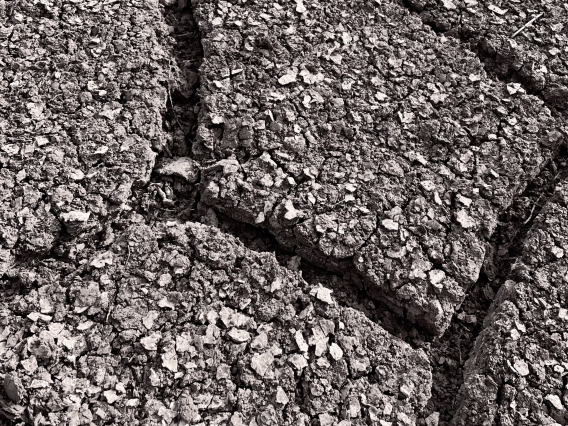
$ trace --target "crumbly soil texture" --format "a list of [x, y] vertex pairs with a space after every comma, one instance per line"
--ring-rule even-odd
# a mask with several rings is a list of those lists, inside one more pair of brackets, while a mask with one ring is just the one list
[[568, 196], [567, 109], [568, 7], [560, 2], [515, 3], [442, 0], [323, 1], [281, 0], [0, 0], [0, 425], [367, 426], [568, 425]]

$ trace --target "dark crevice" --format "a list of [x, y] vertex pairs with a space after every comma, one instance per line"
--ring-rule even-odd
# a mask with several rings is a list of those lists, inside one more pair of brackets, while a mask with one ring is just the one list
[[[164, 39], [163, 45], [169, 46], [170, 60], [168, 64], [168, 80], [161, 82], [167, 93], [166, 107], [163, 113], [162, 129], [165, 131], [166, 137], [161, 146], [153, 146], [157, 154], [156, 167], [169, 158], [180, 157], [193, 157], [193, 150], [197, 129], [197, 119], [200, 107], [198, 70], [202, 62], [203, 52], [199, 31], [190, 6], [185, 0], [163, 9], [163, 16], [171, 33], [162, 35]], [[183, 178], [172, 176], [163, 176], [157, 173], [155, 167], [151, 175], [150, 183], [139, 190], [135, 196], [139, 200], [138, 209], [148, 223], [164, 220], [191, 220], [195, 215], [195, 209], [199, 199], [198, 183], [188, 182]]]

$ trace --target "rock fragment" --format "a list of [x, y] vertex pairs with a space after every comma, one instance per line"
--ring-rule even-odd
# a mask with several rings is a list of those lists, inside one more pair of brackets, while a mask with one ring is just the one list
[[195, 183], [198, 177], [199, 170], [198, 166], [194, 160], [188, 157], [176, 157], [178, 158], [163, 159], [160, 165], [155, 169], [158, 174], [168, 176], [174, 176], [183, 178], [189, 183]]

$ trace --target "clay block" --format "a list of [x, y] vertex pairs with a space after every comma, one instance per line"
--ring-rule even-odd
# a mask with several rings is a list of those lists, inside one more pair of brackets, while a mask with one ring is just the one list
[[544, 208], [536, 219], [526, 240], [521, 258], [513, 265], [510, 278], [500, 289], [484, 322], [484, 328], [478, 337], [464, 369], [464, 383], [460, 391], [460, 404], [454, 419], [454, 425], [487, 424], [501, 424], [562, 425], [568, 423], [568, 393], [566, 387], [566, 372], [568, 368], [568, 286], [566, 280], [568, 269], [566, 254], [568, 250], [568, 183], [564, 182], [557, 187], [554, 197]]
[[157, 1], [117, 4], [103, 11], [100, 5], [46, 5], [25, 1], [13, 6], [10, 19], [0, 12], [0, 51], [3, 75], [0, 82], [0, 275], [12, 268], [15, 259], [47, 255], [62, 236], [91, 235], [102, 231], [118, 215], [131, 209], [133, 190], [148, 183], [156, 155], [152, 148], [161, 147], [167, 135], [162, 129], [163, 113], [166, 108], [166, 90], [160, 82], [167, 79], [169, 53], [158, 45], [165, 45], [157, 34], [167, 34], [167, 29]]
[[239, 241], [205, 225], [170, 223], [153, 227], [136, 223], [124, 232], [107, 251], [96, 253], [83, 268], [58, 280], [43, 280], [41, 269], [35, 270], [36, 288], [3, 303], [0, 313], [0, 362], [8, 372], [0, 380], [6, 392], [0, 394], [0, 410], [17, 417], [49, 416], [51, 424], [68, 424], [84, 418], [93, 423], [157, 424], [163, 421], [176, 424], [271, 425], [310, 425], [317, 419], [320, 425], [413, 424], [430, 397], [431, 381], [430, 364], [425, 354], [392, 336], [357, 311], [339, 306], [328, 288], [308, 285], [297, 273], [279, 266], [273, 254], [257, 253], [245, 248]]
[[202, 201], [234, 218], [269, 230], [283, 246], [292, 247], [305, 259], [336, 272], [356, 268], [369, 292], [437, 335], [443, 333], [470, 285], [477, 280], [485, 252], [485, 243], [495, 229], [497, 216], [538, 172], [562, 138], [558, 124], [540, 99], [519, 92], [511, 93], [506, 85], [489, 79], [477, 57], [451, 38], [440, 37], [397, 3], [360, 1], [275, 4], [267, 1], [239, 3], [194, 1], [194, 13], [202, 35], [205, 59], [200, 70], [202, 106], [194, 155], [206, 168], [202, 173]]
[[456, 36], [479, 52], [493, 72], [500, 77], [512, 78], [517, 82], [510, 85], [511, 90], [523, 90], [518, 82], [522, 83], [528, 90], [540, 93], [549, 105], [562, 109], [568, 108], [567, 50], [568, 44], [565, 27], [568, 20], [568, 9], [561, 3], [532, 1], [519, 3], [509, 2], [474, 1], [456, 2], [449, 0], [410, 0], [408, 4], [419, 13], [422, 20], [438, 30]]

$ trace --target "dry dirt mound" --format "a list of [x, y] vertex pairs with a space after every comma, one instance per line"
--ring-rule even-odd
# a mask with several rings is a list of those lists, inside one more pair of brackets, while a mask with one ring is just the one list
[[295, 247], [296, 252], [315, 264], [337, 271], [356, 268], [368, 292], [433, 332], [441, 335], [471, 285], [477, 281], [484, 258], [486, 242], [494, 231], [498, 216], [551, 157], [562, 138], [563, 122], [555, 120], [540, 99], [524, 94], [524, 90], [488, 79], [478, 58], [453, 39], [441, 38], [396, 2], [348, 1], [340, 4], [287, 2], [277, 6], [270, 2], [233, 4], [203, 0], [196, 2], [195, 13], [203, 37], [204, 61], [200, 70], [202, 103], [195, 155], [204, 162], [220, 160], [202, 171], [203, 200], [231, 217], [268, 229], [282, 245]]

